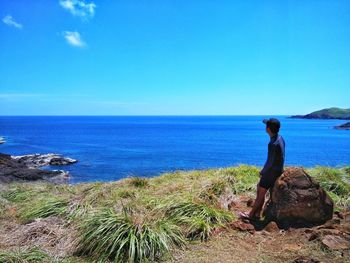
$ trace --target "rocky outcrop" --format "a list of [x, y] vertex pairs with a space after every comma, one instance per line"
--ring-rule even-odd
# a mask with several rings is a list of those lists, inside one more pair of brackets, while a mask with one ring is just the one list
[[34, 154], [19, 156], [10, 156], [20, 164], [25, 164], [27, 167], [36, 168], [44, 166], [53, 165], [65, 165], [72, 164], [77, 162], [77, 160], [65, 157], [62, 156], [62, 155], [50, 153], [48, 154]]
[[350, 122], [346, 122], [348, 123], [345, 123], [341, 125], [336, 126], [334, 127], [335, 129], [344, 130], [350, 130]]
[[57, 164], [61, 165], [75, 162], [77, 161], [69, 158], [65, 158], [60, 155], [52, 154], [41, 155], [39, 154], [20, 156], [12, 156], [5, 154], [0, 154], [0, 183], [6, 183], [14, 181], [33, 181], [44, 180], [52, 182], [60, 182], [64, 181], [69, 177], [69, 173], [65, 171], [61, 170], [46, 170], [38, 169], [38, 167], [49, 165]]
[[270, 198], [265, 212], [266, 216], [277, 223], [282, 228], [295, 225], [315, 225], [324, 223], [332, 218], [334, 205], [332, 200], [321, 186], [301, 168], [295, 167], [291, 167], [286, 169], [282, 175], [277, 180], [272, 190], [272, 194]]
[[337, 213], [337, 217], [329, 221], [323, 225], [310, 229], [306, 229], [305, 232], [308, 236], [309, 241], [318, 240], [322, 245], [324, 247], [330, 250], [337, 250], [346, 251], [350, 256], [350, 211], [345, 212]]

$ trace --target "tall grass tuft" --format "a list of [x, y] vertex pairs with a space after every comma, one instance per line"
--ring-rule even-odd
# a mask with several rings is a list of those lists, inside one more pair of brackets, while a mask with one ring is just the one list
[[316, 178], [316, 179], [321, 185], [324, 188], [328, 191], [332, 192], [340, 196], [349, 195], [350, 193], [350, 187], [347, 183], [343, 181], [341, 171], [338, 169], [331, 168], [325, 167], [316, 167], [310, 171], [311, 175]]
[[121, 198], [135, 198], [136, 196], [136, 195], [135, 191], [126, 189], [123, 189], [117, 192], [117, 196]]
[[22, 210], [21, 213], [20, 217], [23, 222], [28, 222], [34, 219], [39, 218], [45, 218], [50, 216], [61, 215], [65, 214], [67, 211], [68, 201], [60, 198], [54, 197], [49, 197], [45, 199], [36, 200], [36, 202], [32, 205], [34, 206], [26, 206], [25, 210]]
[[51, 262], [49, 261], [48, 260], [48, 255], [44, 252], [41, 250], [37, 248], [31, 248], [33, 249], [25, 250], [19, 250], [9, 251], [0, 252], [0, 262], [3, 263], [34, 263]]
[[221, 177], [220, 178], [216, 178], [209, 183], [211, 184], [209, 184], [202, 189], [198, 196], [198, 197], [206, 203], [214, 205], [219, 205], [219, 200], [220, 196], [229, 191], [231, 191], [232, 187], [231, 182], [228, 181], [227, 178]]
[[30, 190], [20, 186], [15, 186], [13, 187], [1, 194], [3, 198], [4, 198], [11, 202], [17, 203], [25, 201], [30, 199], [34, 194], [34, 192]]
[[336, 210], [342, 209], [346, 209], [350, 208], [350, 185], [346, 182], [347, 178], [344, 170], [327, 167], [316, 167], [307, 171], [313, 176], [328, 193], [335, 203], [336, 205]]
[[173, 203], [167, 206], [165, 212], [168, 217], [179, 225], [184, 226], [184, 229], [186, 237], [192, 240], [199, 239], [203, 241], [207, 240], [210, 236], [215, 228], [222, 227], [227, 223], [233, 220], [233, 215], [228, 212], [208, 205], [204, 203], [198, 202], [186, 201], [188, 202], [177, 203]]
[[344, 170], [348, 177], [349, 175], [350, 177], [350, 166], [346, 167], [345, 166]]
[[121, 214], [117, 214], [112, 209], [101, 211], [91, 215], [86, 220], [81, 226], [81, 236], [78, 245], [78, 254], [85, 255], [90, 255], [96, 258], [107, 260], [108, 259], [117, 262], [144, 262], [148, 260], [153, 261], [168, 253], [172, 246], [183, 246], [185, 241], [178, 226], [177, 226], [170, 221], [165, 219], [151, 220], [147, 221], [141, 217], [134, 215], [130, 212], [125, 211]]
[[137, 177], [134, 177], [130, 178], [130, 184], [135, 187], [141, 188], [142, 187], [147, 187], [149, 184], [148, 180], [146, 179], [148, 178]]

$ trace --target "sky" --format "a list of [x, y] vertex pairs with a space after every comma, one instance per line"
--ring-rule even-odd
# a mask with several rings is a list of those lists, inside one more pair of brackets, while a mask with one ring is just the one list
[[34, 0], [0, 0], [0, 115], [269, 115], [305, 114], [312, 111], [333, 106], [350, 108], [350, 1], [326, 0], [273, 1], [163, 0]]

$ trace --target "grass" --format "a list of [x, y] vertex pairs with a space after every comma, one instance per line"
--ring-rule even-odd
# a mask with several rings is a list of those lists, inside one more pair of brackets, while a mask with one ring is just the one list
[[1, 196], [11, 202], [17, 203], [26, 201], [33, 197], [34, 193], [34, 192], [29, 189], [28, 188], [28, 187], [20, 185], [21, 184], [14, 184], [8, 191], [1, 193]]
[[45, 199], [36, 200], [36, 201], [31, 207], [27, 207], [21, 211], [20, 216], [21, 220], [26, 223], [38, 218], [45, 218], [51, 216], [56, 216], [65, 214], [67, 211], [67, 207], [68, 203], [69, 202], [64, 199], [55, 197], [49, 197]]
[[235, 194], [241, 194], [247, 192], [251, 192], [256, 191], [256, 186], [259, 180], [259, 170], [257, 167], [253, 166], [244, 165], [240, 165], [240, 166], [232, 168], [228, 168], [225, 172], [227, 180], [231, 183], [232, 189]]
[[170, 221], [165, 219], [156, 219], [143, 220], [137, 215], [125, 211], [121, 214], [117, 214], [111, 209], [98, 212], [90, 216], [81, 226], [81, 231], [82, 235], [79, 241], [78, 253], [82, 255], [89, 255], [99, 259], [109, 259], [115, 262], [144, 262], [147, 260], [153, 261], [170, 251], [173, 246], [180, 246], [184, 245], [185, 241], [182, 236], [179, 227], [174, 224]]
[[230, 183], [230, 181], [223, 177], [219, 177], [221, 178], [214, 179], [206, 186], [202, 190], [199, 195], [199, 199], [200, 199], [209, 204], [216, 205], [218, 205], [220, 196], [226, 192], [229, 191], [232, 186]]
[[[10, 183], [0, 194], [0, 249], [3, 249], [1, 241], [1, 231], [7, 231], [5, 226], [11, 224], [15, 227], [19, 225], [23, 225], [35, 219], [55, 216], [67, 223], [63, 225], [67, 232], [76, 230], [75, 236], [77, 244], [72, 244], [73, 250], [77, 252], [76, 262], [89, 262], [93, 260], [103, 262], [136, 262], [159, 261], [172, 256], [180, 248], [189, 246], [194, 243], [209, 242], [214, 238], [213, 234], [219, 229], [224, 229], [228, 223], [235, 219], [232, 212], [220, 208], [220, 198], [227, 193], [248, 197], [255, 195], [256, 185], [259, 179], [259, 169], [253, 166], [241, 165], [235, 167], [194, 171], [178, 171], [151, 178], [133, 177], [115, 182], [103, 183], [91, 183], [72, 185], [57, 185], [45, 183], [26, 184]], [[350, 166], [339, 169], [326, 167], [316, 167], [306, 170], [310, 175], [314, 177], [335, 201], [336, 210], [350, 209], [350, 188], [348, 182], [350, 175]], [[35, 250], [34, 243], [23, 244], [34, 250], [12, 250], [10, 246], [1, 254], [0, 262], [32, 262], [30, 261], [5, 261], [4, 257], [25, 258], [28, 253], [40, 255], [40, 250]], [[72, 263], [71, 255], [61, 259]], [[51, 257], [42, 261], [54, 262]], [[62, 249], [57, 244], [57, 248], [57, 253]], [[58, 238], [52, 232], [52, 239]], [[6, 233], [7, 237], [11, 235], [10, 231]]]
[[131, 185], [138, 188], [147, 187], [149, 185], [148, 180], [147, 178], [137, 177], [134, 177], [130, 178], [130, 185]]
[[0, 262], [3, 263], [34, 263], [51, 262], [49, 261], [48, 260], [48, 255], [44, 252], [41, 250], [37, 248], [33, 248], [28, 250], [24, 250], [16, 249], [18, 250], [0, 252]]
[[186, 237], [192, 240], [199, 239], [203, 241], [209, 240], [208, 239], [215, 228], [222, 227], [227, 223], [233, 220], [233, 216], [232, 213], [210, 206], [204, 203], [199, 202], [187, 201], [188, 202], [176, 203], [176, 202], [165, 205], [165, 212], [168, 217], [175, 222], [184, 227]]
[[347, 177], [344, 170], [327, 167], [316, 167], [307, 171], [313, 176], [328, 193], [336, 204], [336, 209], [338, 210], [343, 208], [348, 209], [350, 208], [350, 185], [345, 181]]
[[350, 177], [350, 166], [346, 167], [345, 166], [344, 170], [347, 175], [347, 177]]

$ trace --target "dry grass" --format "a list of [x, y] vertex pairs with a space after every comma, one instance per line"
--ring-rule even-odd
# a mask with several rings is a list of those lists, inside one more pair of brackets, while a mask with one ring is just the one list
[[50, 218], [40, 219], [25, 225], [19, 224], [7, 224], [6, 228], [0, 231], [0, 246], [1, 250], [9, 250], [19, 248], [27, 248], [38, 247], [47, 253], [58, 258], [62, 258], [73, 255], [76, 245], [75, 237], [77, 233], [72, 227], [64, 227], [65, 222], [62, 218], [54, 217], [48, 217]]

